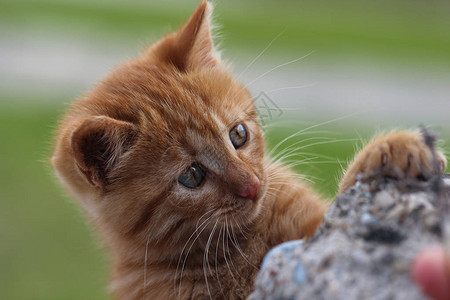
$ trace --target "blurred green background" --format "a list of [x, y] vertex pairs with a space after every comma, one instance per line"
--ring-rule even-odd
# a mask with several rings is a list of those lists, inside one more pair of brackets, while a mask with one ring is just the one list
[[[295, 1], [291, 0], [251, 1], [215, 1], [215, 21], [221, 28], [217, 38], [224, 57], [235, 65], [235, 74], [247, 84], [256, 97], [262, 91], [281, 109], [283, 115], [270, 117], [266, 130], [269, 147], [273, 146], [290, 134], [304, 128], [304, 133], [282, 144], [275, 154], [298, 142], [292, 161], [305, 161], [295, 168], [310, 178], [321, 192], [331, 198], [335, 193], [341, 168], [352, 157], [355, 147], [378, 131], [384, 129], [429, 125], [447, 141], [450, 137], [448, 114], [450, 106], [450, 1]], [[0, 5], [0, 229], [0, 299], [107, 299], [107, 258], [78, 206], [61, 188], [48, 165], [54, 131], [68, 103], [85, 92], [112, 68], [167, 32], [174, 30], [186, 20], [200, 1], [145, 1], [55, 0], [39, 1], [1, 0]]]

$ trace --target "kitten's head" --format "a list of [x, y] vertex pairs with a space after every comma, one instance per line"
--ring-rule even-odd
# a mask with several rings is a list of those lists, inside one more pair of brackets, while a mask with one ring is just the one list
[[62, 123], [53, 160], [53, 165], [63, 181], [82, 203], [94, 219], [107, 224], [108, 229], [123, 232], [152, 232], [155, 239], [162, 239], [172, 229], [187, 222], [196, 223], [202, 218], [222, 221], [226, 219], [243, 224], [250, 222], [258, 215], [266, 185], [266, 175], [264, 171], [264, 141], [251, 95], [244, 86], [233, 78], [216, 53], [212, 42], [210, 21], [211, 7], [205, 0], [185, 25], [178, 31], [165, 37], [135, 59], [121, 66], [92, 90], [86, 97], [77, 101]]

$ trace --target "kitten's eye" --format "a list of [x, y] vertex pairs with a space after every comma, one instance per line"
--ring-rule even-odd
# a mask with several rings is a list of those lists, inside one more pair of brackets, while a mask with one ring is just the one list
[[234, 147], [237, 149], [244, 145], [246, 143], [247, 139], [247, 132], [245, 128], [242, 124], [237, 124], [230, 132], [230, 139]]
[[198, 164], [197, 163], [193, 163], [186, 172], [179, 177], [178, 182], [189, 188], [193, 189], [199, 187], [201, 183], [202, 183], [205, 177], [205, 172], [202, 167]]

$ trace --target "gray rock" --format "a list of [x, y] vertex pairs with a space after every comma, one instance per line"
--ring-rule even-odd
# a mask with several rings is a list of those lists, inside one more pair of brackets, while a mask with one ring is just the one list
[[450, 188], [447, 179], [436, 176], [427, 181], [418, 181], [403, 179], [395, 180], [379, 175], [375, 177], [361, 178], [346, 194], [339, 197], [327, 214], [323, 225], [314, 237], [306, 241], [293, 241], [280, 245], [269, 252], [257, 277], [254, 291], [248, 299], [373, 299], [377, 300], [398, 299], [427, 299], [410, 277], [410, 269], [414, 258], [422, 250], [430, 245], [440, 243], [448, 239], [448, 234], [444, 229], [450, 226], [450, 215], [448, 210], [449, 192]]

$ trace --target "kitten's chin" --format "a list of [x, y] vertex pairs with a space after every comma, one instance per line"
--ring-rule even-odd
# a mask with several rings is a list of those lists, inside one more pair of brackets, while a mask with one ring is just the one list
[[259, 194], [258, 197], [254, 200], [247, 199], [243, 198], [238, 198], [235, 205], [232, 207], [224, 208], [220, 215], [220, 219], [224, 222], [230, 222], [230, 220], [236, 221], [240, 224], [246, 224], [250, 223], [256, 219], [260, 212], [262, 207], [261, 202], [262, 202], [262, 198]]

